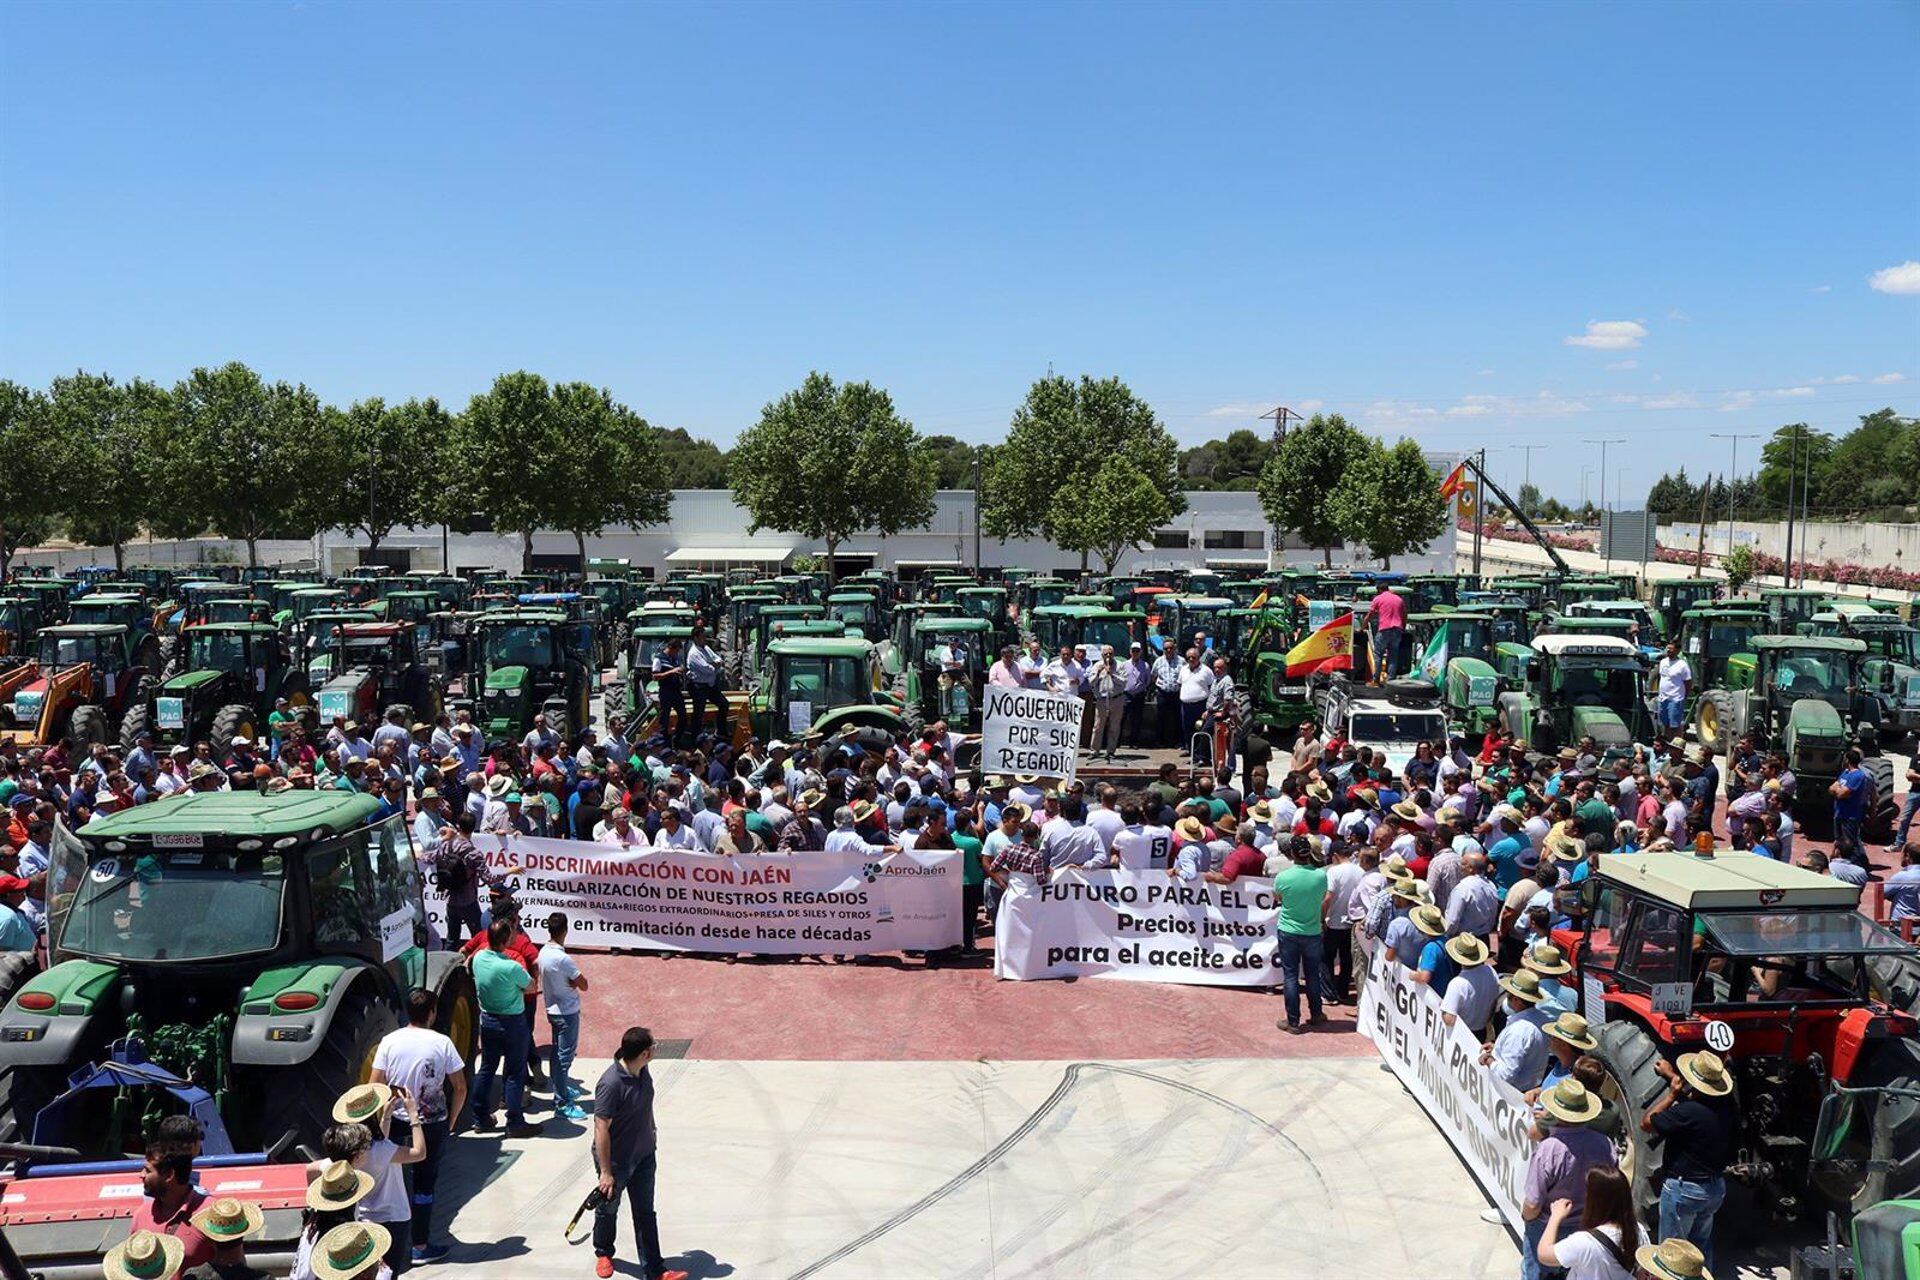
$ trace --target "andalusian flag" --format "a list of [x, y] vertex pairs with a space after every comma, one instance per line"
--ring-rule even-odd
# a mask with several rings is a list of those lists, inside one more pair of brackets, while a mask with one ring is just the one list
[[1318, 671], [1351, 670], [1353, 665], [1354, 615], [1348, 612], [1323, 625], [1295, 645], [1285, 656], [1286, 674], [1289, 679]]
[[1467, 464], [1463, 459], [1441, 482], [1439, 492], [1443, 500], [1451, 500], [1460, 492], [1466, 488], [1465, 468]]
[[1420, 660], [1419, 674], [1439, 687], [1444, 684], [1446, 670], [1449, 658], [1448, 629], [1443, 625], [1436, 628], [1435, 634], [1428, 644]]

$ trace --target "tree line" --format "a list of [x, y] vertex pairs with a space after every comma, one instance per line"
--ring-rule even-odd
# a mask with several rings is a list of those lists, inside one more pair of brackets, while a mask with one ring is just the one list
[[328, 529], [364, 534], [373, 550], [400, 528], [481, 526], [520, 536], [527, 559], [537, 529], [569, 532], [584, 560], [587, 540], [607, 528], [665, 523], [675, 488], [728, 487], [749, 516], [750, 532], [769, 528], [821, 541], [829, 557], [854, 533], [893, 534], [929, 523], [936, 489], [980, 486], [982, 531], [996, 538], [1043, 538], [1108, 570], [1187, 508], [1183, 490], [1204, 483], [1254, 489], [1275, 532], [1327, 550], [1351, 542], [1386, 563], [1424, 545], [1446, 528], [1446, 506], [1415, 442], [1384, 444], [1333, 415], [1317, 415], [1274, 445], [1248, 431], [1183, 452], [1153, 409], [1118, 378], [1048, 376], [1033, 382], [1000, 443], [980, 446], [916, 431], [882, 388], [817, 372], [766, 407], [729, 452], [677, 429], [656, 428], [605, 389], [519, 371], [502, 375], [457, 411], [430, 397], [391, 403], [377, 396], [338, 408], [303, 385], [269, 380], [240, 363], [194, 370], [173, 386], [79, 371], [40, 390], [0, 379], [0, 573], [18, 550], [58, 536], [109, 548], [122, 568], [127, 545], [144, 534], [176, 539], [214, 533], [246, 543], [251, 565], [264, 538], [307, 538]]
[[1766, 440], [1756, 473], [1730, 480], [1722, 476], [1701, 483], [1691, 482], [1683, 468], [1675, 474], [1663, 474], [1649, 490], [1647, 509], [1674, 519], [1698, 519], [1704, 502], [1709, 520], [1728, 511], [1730, 505], [1754, 518], [1783, 518], [1791, 498], [1794, 508], [1859, 517], [1874, 512], [1905, 519], [1920, 487], [1920, 419], [1903, 418], [1890, 407], [1860, 416], [1857, 427], [1838, 435], [1800, 423], [1781, 426]]

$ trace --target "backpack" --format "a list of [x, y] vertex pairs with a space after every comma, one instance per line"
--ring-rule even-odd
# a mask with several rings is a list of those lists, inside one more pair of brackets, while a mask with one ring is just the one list
[[449, 840], [442, 843], [432, 856], [435, 879], [442, 892], [450, 897], [467, 889], [471, 883], [471, 872], [464, 856], [464, 851]]

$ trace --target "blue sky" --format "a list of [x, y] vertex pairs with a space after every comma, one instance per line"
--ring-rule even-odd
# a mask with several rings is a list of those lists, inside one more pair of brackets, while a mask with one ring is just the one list
[[1920, 264], [1920, 188], [1920, 6], [1905, 4], [480, 5], [256, 3], [0, 5], [0, 375], [38, 384], [76, 366], [172, 381], [194, 365], [239, 359], [337, 400], [432, 393], [456, 405], [513, 367], [605, 384], [652, 420], [725, 441], [811, 368], [882, 383], [923, 431], [996, 439], [1030, 380], [1048, 369], [1124, 376], [1189, 444], [1246, 425], [1273, 405], [1339, 408], [1367, 428], [1446, 450], [1488, 446], [1495, 474], [1518, 480], [1529, 443], [1534, 480], [1574, 498], [1605, 437], [1631, 496], [1671, 465], [1724, 470], [1731, 432], [1764, 432], [1791, 420], [1838, 428], [1879, 405], [1920, 409]]

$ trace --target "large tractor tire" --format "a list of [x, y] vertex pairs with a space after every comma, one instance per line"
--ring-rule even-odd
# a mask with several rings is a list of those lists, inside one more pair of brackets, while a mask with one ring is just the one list
[[1644, 1226], [1654, 1228], [1658, 1223], [1663, 1147], [1651, 1143], [1640, 1127], [1642, 1117], [1669, 1089], [1655, 1067], [1663, 1055], [1651, 1035], [1635, 1023], [1610, 1021], [1598, 1030], [1598, 1054], [1610, 1079], [1603, 1091], [1618, 1112], [1632, 1165], [1631, 1175], [1634, 1204]]
[[70, 758], [77, 763], [90, 755], [92, 746], [112, 741], [115, 736], [105, 709], [96, 705], [86, 705], [75, 709], [71, 716], [67, 737]]
[[257, 738], [254, 709], [244, 704], [227, 704], [219, 709], [213, 719], [210, 731], [210, 740], [217, 752], [222, 752], [229, 747], [235, 737], [245, 736], [251, 740]]
[[120, 731], [120, 741], [124, 751], [131, 751], [142, 734], [150, 734], [152, 730], [152, 708], [150, 702], [143, 700], [131, 705], [123, 718]]
[[479, 1021], [480, 1012], [475, 989], [469, 972], [463, 967], [455, 967], [448, 972], [437, 993], [435, 1028], [452, 1040], [467, 1070], [471, 1073], [480, 1049]]
[[159, 670], [163, 680], [170, 679], [180, 673], [182, 661], [180, 637], [176, 634], [169, 634], [158, 637]]
[[884, 751], [893, 745], [894, 736], [886, 730], [875, 726], [857, 725], [845, 728], [834, 735], [825, 745], [822, 754], [830, 754], [843, 745], [850, 745], [870, 750]]
[[903, 707], [901, 714], [903, 732], [910, 743], [918, 740], [927, 722], [918, 704], [909, 704]]
[[1710, 690], [1700, 695], [1694, 711], [1694, 731], [1696, 739], [1701, 745], [1713, 748], [1722, 758], [1730, 752], [1738, 734], [1738, 728], [1732, 695], [1724, 690]]
[[570, 713], [563, 705], [542, 709], [547, 718], [549, 729], [561, 743], [565, 744], [569, 742], [572, 729]]
[[1891, 840], [1896, 827], [1897, 807], [1894, 798], [1894, 770], [1892, 760], [1884, 755], [1876, 755], [1864, 759], [1861, 766], [1867, 773], [1873, 785], [1862, 829], [1862, 839], [1874, 843], [1885, 843]]
[[331, 1113], [334, 1102], [348, 1089], [369, 1079], [375, 1050], [382, 1038], [402, 1025], [398, 1014], [374, 993], [372, 983], [362, 982], [349, 992], [332, 1019], [323, 1042], [307, 1060], [292, 1067], [254, 1070], [250, 1087], [255, 1091], [256, 1141], [263, 1147], [270, 1147], [291, 1129], [296, 1141], [319, 1150], [324, 1130], [333, 1123]]
[[1867, 1115], [1871, 1119], [1870, 1131], [1851, 1140], [1849, 1153], [1865, 1161], [1864, 1178], [1845, 1206], [1856, 1213], [1884, 1200], [1911, 1198], [1920, 1188], [1920, 1039], [1889, 1039], [1870, 1044], [1865, 1059], [1853, 1073], [1848, 1085], [1858, 1088], [1878, 1087], [1903, 1091], [1900, 1095], [1881, 1094]]

